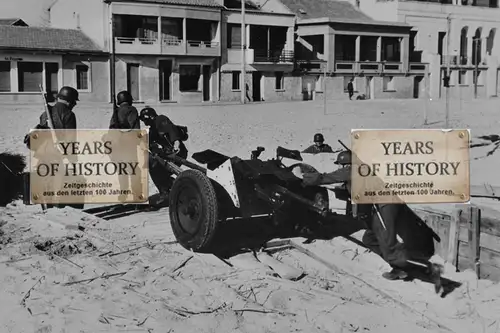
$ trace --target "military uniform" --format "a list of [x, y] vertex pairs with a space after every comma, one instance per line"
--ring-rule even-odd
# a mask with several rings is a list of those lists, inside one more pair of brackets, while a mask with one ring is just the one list
[[333, 153], [333, 149], [327, 144], [323, 144], [319, 146], [316, 145], [312, 145], [307, 148], [302, 152], [304, 153], [316, 154], [321, 153]]
[[[369, 213], [366, 219], [368, 229], [363, 236], [363, 243], [374, 252], [381, 256], [394, 270], [388, 273], [384, 273], [384, 277], [391, 279], [405, 276], [398, 270], [405, 269], [408, 265], [408, 255], [404, 245], [397, 240], [397, 224], [403, 205], [393, 204], [378, 204], [376, 205], [362, 205], [362, 210]], [[333, 172], [321, 174], [317, 173], [307, 174], [303, 174], [303, 180], [305, 185], [324, 185], [338, 183], [345, 183], [347, 189], [350, 195], [351, 189], [351, 166], [349, 165]], [[343, 163], [335, 163], [340, 164], [351, 163], [350, 157]], [[338, 159], [345, 158], [339, 154]]]
[[[75, 113], [70, 109], [69, 105], [62, 102], [58, 102], [53, 106], [48, 106], [52, 121], [54, 129], [76, 129], [77, 125]], [[40, 117], [40, 126], [47, 128], [49, 128], [46, 111]]]
[[126, 103], [122, 103], [115, 112], [117, 114], [111, 118], [110, 125], [110, 129], [140, 129], [140, 124], [139, 115], [137, 109], [133, 106]]
[[315, 154], [322, 153], [333, 153], [332, 149], [328, 144], [324, 144], [325, 138], [324, 140], [324, 136], [320, 133], [316, 133], [313, 138], [314, 145], [312, 145], [304, 150], [303, 153]]
[[133, 102], [133, 98], [130, 92], [125, 90], [118, 93], [116, 97], [118, 108], [115, 107], [110, 123], [109, 129], [140, 129], [140, 121], [138, 112], [136, 108], [132, 106]]
[[[72, 110], [78, 100], [78, 93], [74, 88], [68, 87], [62, 87], [58, 94], [58, 101], [53, 106], [47, 105], [51, 118], [54, 131], [55, 130], [66, 129], [77, 129], [76, 115]], [[64, 208], [66, 205], [77, 209], [84, 209], [84, 204], [57, 204], [53, 205], [48, 203], [47, 208], [57, 207], [58, 208]], [[47, 113], [45, 112], [41, 114], [39, 127], [44, 128], [49, 128]], [[73, 156], [66, 156], [67, 159], [72, 160]]]
[[[149, 132], [149, 142], [150, 150], [161, 157], [173, 153], [174, 144], [177, 140], [179, 143], [179, 150], [176, 155], [185, 159], [188, 155], [188, 150], [183, 142], [186, 138], [180, 130], [179, 126], [175, 125], [166, 115], [157, 115], [154, 109], [147, 107], [141, 110], [140, 118], [144, 123], [150, 127]], [[149, 161], [149, 172], [153, 182], [160, 192], [160, 202], [166, 199], [174, 180], [171, 173], [164, 167], [150, 154]]]

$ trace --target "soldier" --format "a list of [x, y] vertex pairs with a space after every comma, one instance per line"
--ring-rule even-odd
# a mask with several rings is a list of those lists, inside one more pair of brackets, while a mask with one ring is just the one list
[[[73, 110], [79, 100], [79, 95], [77, 90], [73, 88], [68, 86], [63, 86], [60, 90], [57, 96], [57, 103], [53, 106], [48, 106], [51, 116], [54, 129], [76, 129], [77, 127], [76, 117]], [[40, 117], [40, 126], [48, 128], [47, 115], [45, 111]]]
[[[158, 115], [154, 109], [150, 107], [146, 107], [140, 111], [140, 119], [145, 125], [149, 126], [149, 143], [151, 152], [161, 157], [173, 153], [182, 158], [187, 159], [188, 151], [183, 141], [187, 140], [187, 129], [184, 133], [181, 127], [176, 125], [165, 115]], [[165, 168], [150, 154], [149, 165], [149, 170], [151, 178], [158, 189], [160, 193], [160, 198], [156, 205], [160, 205], [168, 199], [168, 195], [173, 182], [172, 174]]]
[[118, 93], [116, 98], [118, 107], [114, 109], [113, 115], [111, 119], [109, 129], [140, 129], [140, 125], [139, 116], [137, 109], [132, 105], [133, 101], [132, 95], [127, 91], [122, 91]]
[[[53, 106], [47, 105], [51, 118], [54, 130], [63, 129], [77, 129], [77, 123], [75, 114], [73, 110], [79, 100], [79, 94], [77, 90], [68, 86], [64, 86], [60, 90], [57, 96], [57, 102]], [[58, 208], [64, 208], [66, 205], [77, 209], [84, 209], [84, 204], [71, 204], [67, 205], [63, 204], [57, 204], [55, 205], [47, 205], [47, 208], [57, 207]], [[40, 117], [40, 123], [38, 128], [49, 128], [47, 114], [45, 111]], [[75, 157], [69, 156], [66, 158], [72, 159]]]
[[313, 138], [314, 144], [304, 150], [303, 153], [315, 154], [322, 153], [333, 153], [332, 149], [329, 145], [324, 143], [324, 136], [320, 133], [316, 133]]
[[[410, 258], [404, 244], [399, 242], [397, 238], [397, 222], [403, 215], [404, 205], [396, 204], [375, 204], [373, 205], [360, 205], [361, 210], [366, 212], [366, 208], [372, 207], [366, 218], [368, 229], [363, 236], [363, 242], [367, 247], [380, 256], [392, 267], [392, 271], [381, 274], [383, 277], [390, 280], [405, 279], [408, 277], [407, 270], [416, 266], [422, 266], [426, 268], [436, 286], [436, 293], [440, 285], [440, 268], [436, 265], [431, 263], [427, 260], [420, 258]], [[304, 174], [303, 179], [304, 185], [308, 186], [319, 185], [324, 185], [336, 183], [344, 183], [349, 194], [351, 190], [351, 167], [352, 153], [349, 151], [344, 151], [339, 154], [335, 163], [343, 166], [334, 172], [321, 174], [317, 173]]]

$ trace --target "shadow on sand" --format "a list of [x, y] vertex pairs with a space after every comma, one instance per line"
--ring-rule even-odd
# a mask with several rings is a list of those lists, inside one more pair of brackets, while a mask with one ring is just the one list
[[[309, 225], [307, 229], [297, 221], [290, 221], [283, 227], [274, 226], [272, 219], [268, 217], [232, 220], [224, 223], [218, 233], [215, 243], [214, 253], [221, 258], [227, 259], [232, 256], [251, 250], [258, 250], [265, 246], [266, 242], [278, 238], [303, 237], [307, 239], [304, 243], [309, 243], [315, 240], [331, 240], [337, 237], [343, 237], [371, 251], [365, 244], [352, 236], [356, 232], [367, 229], [365, 222], [342, 215], [336, 215], [319, 224]], [[408, 206], [398, 225], [398, 234], [403, 241], [411, 257], [417, 257], [421, 261], [429, 260], [435, 254], [434, 241], [434, 231], [425, 224]], [[409, 281], [416, 279], [428, 283], [434, 284], [434, 282], [424, 269], [416, 267], [409, 270], [410, 276]], [[440, 297], [444, 297], [459, 287], [461, 283], [441, 277], [442, 292]], [[299, 224], [299, 228], [289, 227]]]

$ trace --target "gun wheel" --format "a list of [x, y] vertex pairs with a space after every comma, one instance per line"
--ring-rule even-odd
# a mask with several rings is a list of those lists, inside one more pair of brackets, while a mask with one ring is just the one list
[[215, 190], [209, 178], [204, 174], [197, 170], [185, 170], [178, 175], [172, 187], [169, 198], [169, 212], [171, 225], [175, 236], [179, 243], [187, 249], [199, 252], [208, 251], [216, 233], [218, 222], [218, 204]]

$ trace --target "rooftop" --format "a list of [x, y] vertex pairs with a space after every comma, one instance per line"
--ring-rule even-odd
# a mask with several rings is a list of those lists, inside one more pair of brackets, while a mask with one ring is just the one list
[[114, 2], [145, 3], [153, 3], [158, 4], [175, 5], [193, 6], [202, 7], [222, 8], [224, 7], [214, 0], [103, 0], [105, 1]]
[[350, 3], [346, 1], [338, 0], [279, 0], [288, 8], [297, 15], [299, 22], [307, 20], [307, 22], [314, 23], [323, 23], [327, 22], [344, 23], [364, 24], [371, 25], [406, 26], [406, 24], [397, 22], [387, 22], [377, 21], [373, 19], [359, 10]]
[[96, 52], [99, 53], [103, 52], [89, 37], [79, 30], [62, 29], [35, 27], [12, 26], [0, 25], [0, 49], [23, 49], [30, 50], [53, 51], [69, 52], [90, 53]]
[[0, 18], [0, 25], [13, 26], [27, 26], [29, 25], [22, 20], [23, 19], [17, 18]]

